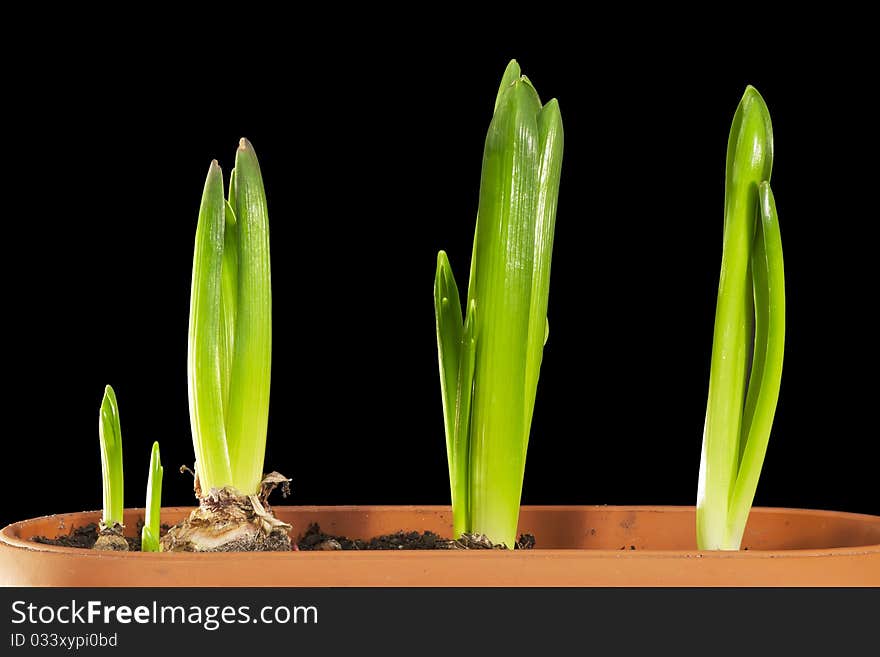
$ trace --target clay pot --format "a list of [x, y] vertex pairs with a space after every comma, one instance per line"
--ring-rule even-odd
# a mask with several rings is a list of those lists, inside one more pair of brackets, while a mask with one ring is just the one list
[[[753, 509], [743, 542], [747, 550], [736, 552], [703, 552], [695, 550], [694, 507], [523, 506], [519, 530], [536, 535], [539, 549], [510, 551], [391, 551], [199, 554], [115, 553], [40, 545], [27, 540], [34, 535], [54, 536], [75, 526], [98, 521], [99, 512], [69, 513], [34, 519], [10, 525], [0, 533], [0, 585], [43, 586], [880, 586], [880, 517], [838, 512], [764, 508]], [[294, 526], [294, 534], [303, 533], [311, 522], [318, 522], [326, 533], [366, 538], [403, 529], [430, 530], [448, 537], [452, 531], [449, 507], [365, 506], [361, 507], [274, 507], [277, 517]], [[187, 507], [162, 509], [162, 522], [176, 523], [191, 511]], [[126, 526], [133, 529], [144, 511], [131, 508], [125, 515]]]

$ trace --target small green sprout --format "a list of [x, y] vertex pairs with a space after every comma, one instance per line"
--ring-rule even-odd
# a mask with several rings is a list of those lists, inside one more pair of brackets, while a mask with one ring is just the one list
[[697, 540], [699, 549], [739, 550], [763, 463], [779, 395], [784, 350], [785, 312], [784, 273], [781, 240], [775, 203], [769, 183], [773, 158], [773, 134], [769, 112], [761, 95], [749, 85], [733, 118], [727, 153], [722, 265], [718, 292], [707, 407], [699, 477], [697, 509]]
[[492, 542], [512, 547], [516, 537], [525, 461], [538, 380], [546, 337], [550, 268], [563, 146], [562, 120], [555, 98], [543, 106], [533, 86], [515, 60], [508, 65], [501, 82], [485, 144], [477, 218], [467, 298], [463, 314], [457, 287], [446, 253], [438, 253], [434, 294], [440, 375], [455, 537], [468, 533], [485, 534]]
[[99, 435], [102, 469], [103, 497], [103, 510], [102, 521], [105, 526], [110, 527], [123, 524], [124, 501], [124, 489], [121, 433], [118, 407], [114, 389], [107, 384], [103, 397], [99, 415]]
[[160, 552], [159, 538], [160, 534], [161, 491], [164, 470], [161, 464], [159, 443], [154, 441], [152, 448], [146, 494], [145, 523], [142, 529], [141, 548], [142, 552]]

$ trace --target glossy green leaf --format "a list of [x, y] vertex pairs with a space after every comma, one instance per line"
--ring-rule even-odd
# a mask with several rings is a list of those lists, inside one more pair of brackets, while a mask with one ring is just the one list
[[455, 495], [453, 452], [453, 442], [459, 361], [463, 326], [459, 294], [446, 253], [440, 250], [438, 257], [434, 288], [434, 299], [442, 400], [444, 416], [444, 424], [447, 446], [447, 455], [452, 495]]
[[210, 167], [203, 193], [196, 233], [191, 294], [188, 354], [189, 407], [197, 470], [201, 486], [204, 491], [232, 484], [226, 434], [221, 367], [221, 351], [225, 342], [221, 329], [221, 288], [223, 256], [226, 228], [226, 202], [224, 198], [222, 172], [215, 160]]
[[238, 286], [233, 358], [226, 426], [233, 486], [244, 493], [253, 494], [258, 491], [263, 473], [270, 390], [272, 333], [271, 326], [271, 284], [268, 213], [265, 192], [258, 160], [250, 142], [243, 138], [236, 155], [235, 173], [231, 198], [236, 202], [233, 209], [238, 231]]
[[539, 140], [537, 118], [540, 107], [537, 95], [527, 82], [519, 80], [502, 92], [487, 138], [484, 154], [477, 228], [478, 237], [476, 290], [472, 294], [477, 310], [475, 373], [470, 436], [471, 479], [470, 494], [473, 527], [494, 541], [514, 545], [522, 482], [527, 350], [534, 244]]
[[529, 324], [526, 382], [524, 452], [527, 447], [544, 346], [549, 335], [549, 323], [547, 316], [551, 263], [564, 140], [564, 133], [558, 103], [555, 99], [542, 108], [538, 116], [539, 152], [536, 218]]

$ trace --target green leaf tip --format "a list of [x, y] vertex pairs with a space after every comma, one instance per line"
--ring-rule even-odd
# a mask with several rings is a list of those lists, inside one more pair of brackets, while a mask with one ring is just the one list
[[444, 251], [439, 251], [437, 258], [437, 265], [434, 288], [435, 314], [438, 355], [444, 418], [444, 426], [447, 443], [447, 456], [451, 482], [454, 481], [454, 437], [455, 417], [462, 335], [462, 320], [459, 294], [447, 255]]
[[772, 122], [767, 104], [756, 88], [750, 85], [745, 90], [735, 113], [728, 142], [727, 176], [729, 188], [734, 179], [742, 181], [748, 178], [757, 182], [770, 180], [774, 156], [774, 143]]
[[521, 78], [521, 69], [516, 59], [511, 59], [506, 68], [502, 77], [496, 96], [493, 112], [497, 111], [502, 95], [505, 91]]
[[[102, 416], [109, 421], [108, 427], [112, 428], [118, 425], [118, 405], [116, 395], [112, 386], [108, 385], [105, 387], [101, 405]], [[111, 438], [117, 438], [114, 436], [107, 436]]]
[[450, 264], [449, 259], [447, 253], [443, 250], [439, 250], [437, 256], [437, 272], [443, 271], [444, 273], [450, 269]]

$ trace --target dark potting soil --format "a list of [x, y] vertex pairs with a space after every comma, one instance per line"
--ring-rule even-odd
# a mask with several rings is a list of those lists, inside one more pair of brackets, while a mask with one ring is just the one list
[[[304, 551], [369, 550], [424, 550], [447, 549], [503, 549], [502, 545], [494, 545], [482, 536], [465, 535], [457, 540], [442, 537], [430, 531], [419, 532], [415, 531], [406, 532], [402, 531], [374, 537], [368, 540], [356, 539], [323, 533], [317, 523], [312, 523], [307, 530], [296, 542], [297, 548]], [[514, 548], [519, 549], [532, 549], [535, 545], [535, 537], [529, 534], [523, 534]]]
[[[55, 538], [50, 538], [43, 536], [33, 536], [30, 540], [36, 543], [66, 547], [93, 549], [98, 537], [98, 526], [95, 522], [79, 527], [73, 527], [67, 535], [61, 535]], [[125, 537], [129, 547], [129, 551], [141, 551], [141, 532], [144, 525], [143, 519], [139, 519], [136, 528], [136, 535], [132, 537]], [[160, 535], [164, 535], [170, 527], [163, 524], [160, 528]]]
[[55, 538], [50, 538], [43, 536], [36, 536], [29, 539], [36, 543], [52, 545], [63, 547], [70, 547], [88, 549], [92, 549], [97, 539], [98, 533], [98, 526], [94, 523], [90, 523], [80, 527], [73, 527], [68, 535], [61, 535]]
[[[406, 532], [402, 531], [374, 537], [367, 540], [355, 539], [323, 533], [317, 523], [313, 523], [297, 541], [294, 549], [310, 551], [361, 550], [414, 550], [457, 549], [504, 549], [501, 545], [493, 545], [484, 536], [464, 535], [458, 541], [442, 537], [430, 531], [419, 532], [415, 531]], [[36, 543], [85, 549], [93, 549], [98, 537], [98, 526], [95, 522], [82, 526], [72, 528], [68, 534], [52, 538], [41, 536], [36, 536], [30, 539]], [[140, 536], [144, 521], [138, 520], [135, 537], [126, 537], [130, 551], [140, 551]], [[514, 549], [533, 549], [535, 545], [535, 537], [530, 534], [522, 534], [516, 544]], [[169, 525], [162, 525], [162, 535], [169, 529]]]

